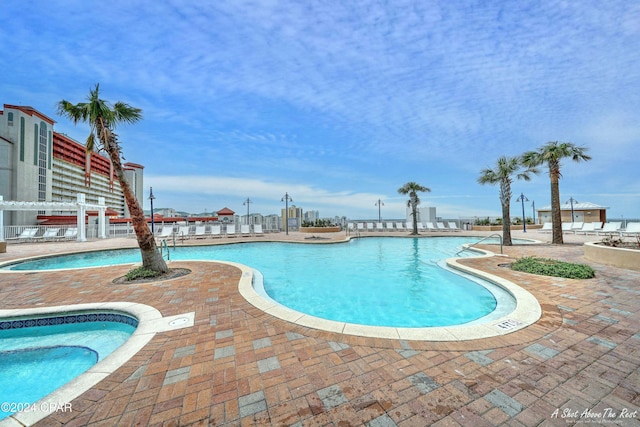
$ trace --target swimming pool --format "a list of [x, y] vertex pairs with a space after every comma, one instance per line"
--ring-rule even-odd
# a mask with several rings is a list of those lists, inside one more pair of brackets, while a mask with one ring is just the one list
[[[261, 272], [264, 279], [264, 289], [268, 297], [294, 310], [325, 319], [364, 325], [402, 327], [426, 327], [465, 324], [489, 315], [497, 308], [497, 298], [508, 304], [514, 304], [513, 298], [506, 292], [485, 282], [479, 283], [442, 268], [442, 259], [454, 256], [462, 244], [475, 241], [469, 237], [391, 238], [374, 238], [354, 239], [347, 243], [319, 244], [260, 242], [204, 246], [185, 246], [171, 249], [171, 260], [212, 260], [231, 261], [247, 265]], [[5, 267], [14, 270], [35, 270], [86, 267], [139, 262], [140, 257], [138, 249], [94, 252], [40, 259]], [[463, 255], [472, 255], [466, 250]]]
[[105, 358], [129, 339], [136, 329], [138, 322], [134, 317], [114, 312], [83, 312], [33, 317], [0, 318], [0, 364], [2, 371], [0, 378], [0, 402], [4, 402], [0, 410], [0, 420], [17, 412], [29, 409], [32, 404], [85, 372]]

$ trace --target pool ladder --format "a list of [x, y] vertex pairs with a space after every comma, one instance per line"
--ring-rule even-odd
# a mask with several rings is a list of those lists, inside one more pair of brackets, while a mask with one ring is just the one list
[[[166, 254], [167, 260], [170, 260], [170, 253], [166, 239], [164, 239], [161, 241], [160, 250], [161, 255], [164, 259], [163, 248], [166, 249]], [[175, 249], [175, 244], [174, 247]]]
[[461, 250], [456, 253], [456, 256], [468, 249], [469, 249], [478, 244], [490, 238], [494, 237], [498, 237], [500, 242], [500, 253], [503, 254], [503, 242], [502, 235], [495, 233], [497, 234], [492, 234], [483, 238], [477, 242], [474, 243], [469, 245], [464, 246]]

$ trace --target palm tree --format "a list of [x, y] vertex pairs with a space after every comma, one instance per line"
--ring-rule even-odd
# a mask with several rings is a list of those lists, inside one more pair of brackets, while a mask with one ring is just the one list
[[562, 159], [569, 158], [577, 162], [591, 160], [591, 157], [586, 154], [587, 148], [578, 146], [569, 142], [560, 142], [556, 141], [547, 143], [536, 150], [527, 152], [522, 155], [522, 163], [528, 166], [537, 166], [543, 164], [548, 165], [551, 188], [552, 229], [552, 243], [557, 244], [563, 244], [562, 223], [561, 216], [559, 186], [559, 180], [562, 176], [560, 169]]
[[96, 84], [95, 89], [91, 90], [86, 102], [75, 104], [65, 100], [60, 101], [57, 106], [58, 114], [72, 120], [76, 125], [78, 122], [89, 123], [91, 130], [86, 142], [86, 151], [92, 152], [96, 143], [106, 151], [110, 158], [128, 207], [141, 252], [143, 267], [155, 271], [163, 273], [170, 271], [157, 248], [154, 237], [148, 226], [142, 210], [128, 182], [125, 177], [121, 162], [121, 150], [114, 129], [118, 123], [134, 123], [142, 118], [141, 110], [122, 102], [117, 102], [112, 106], [106, 101], [99, 98], [99, 84]]
[[513, 180], [512, 176], [515, 174], [517, 179], [529, 181], [532, 173], [538, 172], [535, 168], [529, 167], [522, 172], [518, 173], [522, 166], [519, 158], [502, 156], [498, 160], [495, 169], [487, 168], [482, 170], [477, 182], [483, 185], [486, 184], [499, 184], [500, 190], [500, 198], [502, 209], [502, 218], [503, 244], [511, 247], [512, 243], [511, 235], [510, 204], [512, 195], [511, 186]]
[[398, 189], [398, 193], [405, 195], [409, 194], [409, 199], [407, 203], [407, 207], [411, 207], [412, 211], [413, 223], [413, 230], [411, 235], [418, 235], [417, 224], [417, 207], [420, 202], [417, 192], [431, 192], [430, 188], [420, 185], [414, 182], [408, 182]]

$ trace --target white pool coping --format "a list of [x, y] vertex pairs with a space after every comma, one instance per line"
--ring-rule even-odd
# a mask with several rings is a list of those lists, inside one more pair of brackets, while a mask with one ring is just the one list
[[[224, 262], [226, 264], [233, 265], [242, 270], [242, 274], [238, 288], [241, 295], [252, 305], [268, 314], [280, 319], [302, 326], [332, 332], [363, 337], [427, 341], [464, 341], [495, 337], [509, 334], [529, 326], [539, 320], [542, 314], [542, 310], [536, 298], [526, 290], [510, 281], [459, 263], [460, 258], [448, 258], [445, 263], [450, 267], [481, 278], [496, 285], [512, 295], [516, 302], [514, 310], [506, 315], [484, 323], [476, 323], [451, 326], [414, 328], [400, 327], [371, 326], [328, 320], [302, 313], [287, 307], [258, 292], [254, 286], [254, 274], [260, 274], [249, 267], [238, 263]], [[481, 257], [496, 256], [492, 253], [473, 249], [485, 253]]]
[[0, 427], [22, 427], [33, 424], [44, 418], [70, 402], [114, 372], [145, 346], [157, 333], [194, 326], [195, 312], [186, 313], [173, 316], [163, 317], [159, 311], [153, 307], [143, 304], [127, 302], [105, 302], [22, 309], [6, 309], [0, 310], [0, 320], [30, 317], [45, 317], [49, 315], [72, 314], [89, 311], [113, 311], [132, 316], [138, 320], [138, 325], [131, 337], [105, 358], [85, 372], [31, 405], [29, 411], [18, 412], [0, 421]]

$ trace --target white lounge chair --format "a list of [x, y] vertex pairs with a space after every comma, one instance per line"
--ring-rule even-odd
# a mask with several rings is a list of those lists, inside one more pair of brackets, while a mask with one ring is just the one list
[[404, 223], [400, 222], [396, 222], [395, 226], [397, 231], [406, 231], [406, 229], [404, 225]]
[[170, 237], [173, 233], [173, 225], [169, 226], [163, 226], [160, 233], [156, 236], [159, 239]]
[[67, 228], [67, 229], [62, 237], [63, 240], [69, 240], [76, 239], [77, 237], [78, 230], [77, 227], [69, 227], [71, 228]]
[[41, 236], [37, 236], [33, 238], [36, 239], [44, 241], [48, 241], [57, 240], [60, 228], [47, 228]]
[[240, 229], [241, 236], [242, 236], [246, 237], [251, 236], [250, 225], [246, 224], [242, 224], [244, 225], [241, 225], [241, 231]]
[[188, 226], [180, 226], [176, 237], [184, 239], [189, 239], [191, 236], [190, 231], [190, 227]]
[[19, 242], [30, 241], [34, 239], [38, 231], [38, 228], [25, 228], [18, 236], [6, 239], [7, 241], [12, 240], [16, 240]]
[[547, 233], [551, 233], [553, 228], [552, 226], [552, 222], [545, 222], [543, 225], [543, 227], [537, 230], [538, 232]]
[[640, 236], [640, 222], [630, 222], [629, 224], [628, 222], [624, 231], [621, 231], [621, 235], [635, 235], [636, 237]]
[[207, 237], [206, 232], [206, 226], [202, 225], [198, 226], [196, 226], [195, 229], [194, 236], [196, 239], [205, 238]]
[[437, 222], [436, 225], [437, 229], [440, 230], [447, 231], [451, 231], [450, 229], [445, 226], [443, 222]]
[[222, 236], [221, 231], [221, 226], [219, 225], [215, 225], [211, 226], [211, 236], [215, 238], [216, 237], [220, 237]]
[[226, 227], [226, 233], [227, 237], [236, 237], [236, 228], [234, 224], [228, 224]]
[[362, 223], [357, 223], [357, 229], [359, 232], [363, 232], [364, 230], [364, 224]]
[[453, 231], [461, 231], [461, 229], [457, 226], [458, 225], [454, 222], [449, 221], [448, 224], [449, 229]]
[[584, 222], [573, 222], [572, 224], [571, 231], [575, 232], [573, 233], [575, 234], [576, 232], [581, 230], [584, 224]]
[[584, 223], [581, 229], [579, 230], [574, 231], [574, 234], [578, 234], [578, 233], [587, 235], [591, 233], [595, 234], [595, 226], [593, 222], [588, 222], [590, 223]]
[[597, 232], [597, 235], [603, 234], [606, 235], [620, 234], [620, 230], [621, 228], [622, 222], [608, 222], [603, 225], [602, 229]]
[[394, 231], [394, 226], [393, 222], [386, 222], [386, 227], [387, 231]]
[[264, 234], [262, 224], [254, 224], [253, 227], [253, 231], [255, 236], [263, 236]]
[[562, 223], [562, 232], [564, 233], [572, 231], [573, 225], [573, 223]]
[[381, 231], [381, 232], [384, 231], [384, 224], [382, 222], [378, 222], [377, 224], [376, 222], [376, 230]]
[[372, 222], [368, 222], [367, 224], [366, 222], [366, 227], [367, 231], [372, 231], [370, 232], [374, 231], [374, 224]]
[[426, 229], [430, 231], [436, 231], [437, 229], [432, 222], [426, 222]]
[[423, 231], [425, 230], [425, 226], [422, 222], [418, 222], [417, 225], [418, 232], [419, 231]]

